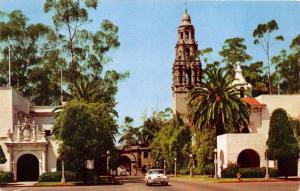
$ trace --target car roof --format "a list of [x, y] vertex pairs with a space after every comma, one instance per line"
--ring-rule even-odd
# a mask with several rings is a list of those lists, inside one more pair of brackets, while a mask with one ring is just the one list
[[161, 171], [164, 169], [149, 169], [149, 171], [159, 171], [157, 170]]

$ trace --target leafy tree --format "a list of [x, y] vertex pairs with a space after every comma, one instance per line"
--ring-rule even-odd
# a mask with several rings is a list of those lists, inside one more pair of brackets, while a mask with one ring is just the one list
[[54, 32], [50, 27], [40, 23], [36, 24], [28, 24], [28, 19], [20, 10], [14, 10], [4, 16], [4, 21], [0, 23], [0, 46], [4, 51], [4, 58], [0, 62], [0, 85], [6, 85], [8, 82], [8, 75], [9, 45], [11, 49], [11, 85], [36, 104], [43, 105], [56, 104], [59, 100], [60, 91], [59, 90], [58, 82], [60, 74], [59, 64], [64, 63], [58, 56], [59, 51], [56, 47], [56, 38]]
[[177, 116], [175, 116], [162, 125], [159, 131], [155, 135], [154, 139], [151, 143], [152, 151], [152, 155], [155, 161], [159, 162], [161, 166], [164, 160], [166, 160], [167, 168], [169, 171], [173, 172], [174, 166], [174, 158], [177, 158], [178, 167], [187, 167], [188, 159], [191, 152], [191, 134], [188, 128], [185, 127], [183, 121]]
[[249, 123], [250, 111], [249, 106], [240, 99], [236, 86], [232, 86], [233, 78], [231, 78], [229, 73], [223, 68], [217, 69], [213, 68], [213, 69], [205, 72], [199, 87], [195, 88], [192, 92], [190, 101], [191, 107], [190, 115], [195, 131], [206, 129], [214, 129], [217, 136], [225, 133], [225, 128], [232, 124], [234, 129], [239, 132], [240, 126], [245, 126]]
[[290, 50], [282, 49], [279, 55], [272, 57], [271, 61], [275, 64], [276, 68], [276, 72], [277, 82], [278, 86], [280, 86], [280, 91], [284, 93], [296, 93], [300, 91], [300, 47], [300, 35], [297, 35], [292, 41], [290, 45]]
[[214, 149], [215, 149], [217, 145], [215, 144], [217, 143], [216, 138], [215, 131], [211, 131], [210, 129], [206, 129], [201, 132], [199, 132], [195, 133], [195, 143], [193, 147], [193, 152], [196, 155], [197, 167], [196, 167], [200, 175], [201, 174], [213, 174], [214, 164]]
[[[257, 25], [256, 29], [253, 32], [253, 37], [255, 38], [254, 43], [254, 44], [258, 45], [259, 44], [261, 45], [267, 57], [268, 69], [268, 78], [269, 86], [268, 86], [270, 94], [272, 94], [272, 86], [271, 75], [270, 48], [273, 41], [272, 34], [273, 32], [278, 30], [279, 28], [277, 22], [274, 20], [272, 20], [267, 23]], [[274, 40], [279, 41], [283, 41], [284, 39], [285, 38], [281, 35], [276, 35], [278, 36], [275, 36]]]
[[7, 161], [5, 156], [1, 145], [0, 146], [0, 164], [3, 164], [7, 162], [5, 161]]
[[251, 84], [252, 84], [252, 95], [255, 97], [264, 93], [267, 93], [268, 91], [268, 87], [267, 89], [268, 84], [268, 80], [266, 75], [264, 75], [264, 73], [263, 62], [259, 61], [255, 62], [250, 64], [251, 65], [246, 65], [242, 66], [243, 72], [243, 74], [245, 78], [245, 80]]
[[[288, 164], [289, 159], [294, 158], [298, 158], [299, 153], [299, 149], [297, 141], [295, 136], [294, 135], [290, 120], [287, 113], [284, 109], [280, 108], [273, 111], [271, 116], [270, 123], [269, 134], [267, 142], [268, 149], [267, 152], [268, 158], [272, 160], [279, 160], [284, 161], [284, 164]], [[286, 178], [288, 178], [286, 172], [287, 174], [287, 165], [285, 169], [285, 174]]]
[[198, 51], [197, 57], [200, 57], [202, 62], [203, 63], [205, 64], [205, 68], [203, 69], [204, 71], [208, 70], [212, 68], [219, 68], [220, 66], [220, 62], [218, 61], [211, 61], [211, 55], [210, 55], [213, 51], [213, 49], [209, 47], [210, 48], [205, 48]]
[[104, 103], [88, 103], [81, 101], [73, 100], [68, 103], [58, 116], [55, 122], [53, 131], [56, 139], [60, 141], [59, 148], [59, 152], [62, 153], [67, 163], [71, 169], [77, 171], [82, 176], [83, 180], [86, 180], [86, 160], [94, 160], [106, 155], [106, 150], [115, 151], [114, 140], [114, 136], [117, 134], [116, 113], [111, 105]]
[[119, 140], [119, 143], [123, 143], [125, 145], [139, 145], [140, 143], [140, 135], [139, 128], [135, 127], [132, 126], [133, 120], [132, 118], [127, 116], [124, 120], [124, 129], [122, 135]]
[[60, 56], [66, 59], [68, 64], [66, 69], [68, 72], [67, 81], [72, 82], [78, 79], [82, 76], [88, 76], [94, 79], [99, 79], [103, 69], [103, 65], [112, 59], [104, 55], [113, 48], [117, 48], [120, 44], [118, 40], [117, 31], [118, 33], [118, 27], [108, 20], [104, 20], [101, 24], [99, 28], [95, 33], [85, 30], [83, 26], [93, 21], [88, 16], [88, 10], [97, 8], [98, 4], [98, 0], [86, 0], [81, 2], [78, 0], [47, 0], [44, 5], [44, 11], [47, 13], [53, 10], [54, 14], [52, 18], [57, 31], [62, 34], [66, 34], [66, 36], [60, 34], [61, 40], [62, 52]]
[[234, 69], [237, 62], [238, 64], [238, 62], [242, 64], [249, 60], [253, 59], [252, 58], [246, 51], [247, 50], [247, 46], [244, 43], [245, 39], [243, 38], [235, 37], [237, 38], [230, 38], [225, 40], [224, 43], [222, 50], [219, 53], [223, 58], [222, 62], [224, 62], [226, 63], [226, 67], [229, 73], [233, 76], [234, 76]]

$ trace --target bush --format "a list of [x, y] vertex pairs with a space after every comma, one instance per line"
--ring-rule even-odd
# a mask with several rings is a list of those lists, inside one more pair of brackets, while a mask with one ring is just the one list
[[[240, 173], [242, 178], [261, 178], [265, 177], [265, 173], [266, 171], [265, 167], [254, 167], [250, 168], [240, 168], [238, 172]], [[277, 177], [277, 170], [274, 168], [269, 168], [269, 173], [270, 177]]]
[[240, 166], [234, 163], [229, 163], [227, 166], [227, 168], [223, 169], [221, 173], [223, 178], [235, 178], [237, 173], [238, 173], [239, 167]]
[[[240, 172], [241, 178], [261, 178], [265, 177], [265, 173], [266, 171], [265, 167], [259, 167], [243, 168], [239, 168], [238, 165], [234, 164], [230, 164], [228, 167], [222, 170], [222, 177], [225, 178], [236, 178], [236, 174]], [[274, 168], [269, 168], [269, 173], [270, 177], [277, 177], [277, 170]]]
[[180, 175], [189, 175], [189, 169], [187, 168], [183, 168], [185, 169], [180, 169], [179, 172]]
[[[60, 182], [62, 177], [62, 175], [61, 171], [56, 171], [58, 172], [49, 172], [43, 173], [43, 174], [39, 176], [38, 181], [41, 182]], [[66, 182], [80, 181], [80, 179], [77, 174], [76, 172], [69, 171], [65, 171], [65, 178]]]
[[10, 172], [0, 171], [0, 182], [6, 182], [4, 183], [11, 182], [13, 181], [13, 173]]

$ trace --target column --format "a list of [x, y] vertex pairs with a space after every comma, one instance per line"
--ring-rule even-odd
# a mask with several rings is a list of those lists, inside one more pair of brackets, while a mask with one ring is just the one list
[[7, 170], [10, 172], [12, 172], [12, 155], [11, 157], [12, 153], [11, 154], [11, 149], [12, 148], [8, 147], [7, 162]]
[[42, 161], [41, 172], [43, 173], [47, 172], [47, 166], [46, 163], [47, 165], [47, 160], [46, 159], [47, 155], [46, 154], [47, 150], [43, 151], [42, 152]]

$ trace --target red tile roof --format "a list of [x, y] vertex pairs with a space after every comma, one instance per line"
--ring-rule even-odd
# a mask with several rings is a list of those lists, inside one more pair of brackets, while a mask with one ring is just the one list
[[241, 99], [243, 101], [247, 103], [251, 106], [258, 106], [263, 107], [267, 105], [265, 104], [263, 104], [259, 102], [259, 101], [254, 98], [249, 97], [245, 97]]

